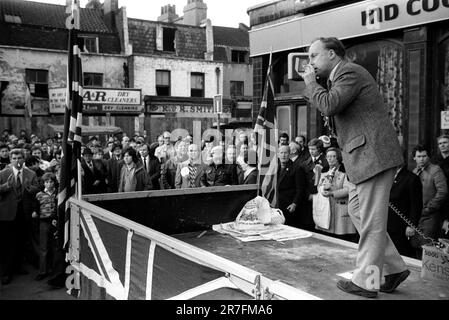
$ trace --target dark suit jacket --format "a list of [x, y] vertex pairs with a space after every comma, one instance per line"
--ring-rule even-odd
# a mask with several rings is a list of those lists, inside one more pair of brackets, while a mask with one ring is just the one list
[[299, 210], [302, 203], [304, 203], [306, 197], [307, 183], [306, 175], [303, 169], [299, 166], [295, 166], [292, 161], [289, 160], [284, 171], [283, 172], [279, 163], [278, 170], [277, 185], [278, 207], [283, 211], [290, 205], [294, 203], [297, 205], [297, 210]]
[[329, 91], [317, 83], [312, 83], [306, 87], [305, 96], [309, 99], [310, 103], [316, 107], [326, 116], [334, 117], [336, 135], [338, 143], [342, 150], [343, 159], [349, 180], [354, 184], [358, 184], [367, 180], [384, 171], [398, 166], [404, 163], [397, 135], [390, 121], [388, 111], [379, 92], [376, 82], [367, 70], [359, 65], [343, 60], [337, 68]]
[[108, 160], [107, 161], [107, 168], [108, 172], [107, 176], [108, 182], [108, 192], [115, 193], [118, 191], [118, 187], [120, 178], [121, 167], [122, 167], [124, 163], [123, 160], [118, 160], [114, 157]]
[[241, 169], [240, 172], [238, 174], [238, 179], [239, 185], [252, 184], [257, 184], [258, 173], [258, 169], [254, 169], [245, 179], [244, 177], [244, 173]]
[[[107, 188], [106, 181], [108, 172], [106, 163], [98, 159], [92, 160], [93, 166], [93, 173], [84, 159], [81, 160], [81, 165], [84, 172], [83, 182], [82, 187], [84, 194], [101, 194], [107, 192]], [[100, 184], [96, 186], [93, 185], [96, 180], [100, 181]]]
[[[403, 167], [396, 177], [390, 193], [390, 202], [416, 226], [418, 226], [420, 219], [423, 205], [422, 196], [422, 184], [419, 177]], [[401, 255], [410, 255], [412, 250], [410, 243], [405, 234], [407, 224], [389, 207], [387, 230], [393, 242]]]
[[[5, 169], [0, 172], [0, 221], [14, 221], [16, 217], [18, 206], [18, 195], [14, 187], [7, 185], [8, 178], [12, 175], [14, 176], [13, 169], [8, 165]], [[34, 198], [39, 189], [38, 181], [35, 172], [25, 167], [22, 167], [22, 201], [23, 211], [25, 215], [31, 214]], [[13, 180], [15, 183], [15, 179], [13, 176]]]
[[[390, 202], [402, 213], [411, 220], [414, 225], [418, 226], [423, 206], [422, 188], [422, 184], [419, 177], [405, 168], [404, 166], [397, 176], [393, 184], [390, 194]], [[389, 210], [388, 223], [388, 231], [390, 234], [399, 233], [405, 235], [405, 230], [407, 226], [403, 220], [390, 208]]]

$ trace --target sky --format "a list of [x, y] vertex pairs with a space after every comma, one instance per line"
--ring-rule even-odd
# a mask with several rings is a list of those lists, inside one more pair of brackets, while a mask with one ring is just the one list
[[[208, 5], [208, 18], [211, 19], [213, 25], [218, 26], [232, 27], [237, 28], [240, 22], [249, 26], [249, 17], [247, 13], [247, 9], [252, 6], [267, 2], [267, 0], [202, 0]], [[179, 16], [183, 16], [183, 10], [188, 1], [186, 0], [119, 0], [119, 7], [126, 7], [128, 17], [156, 21], [161, 12], [161, 7], [168, 4], [172, 5], [176, 5], [176, 12]], [[33, 0], [31, 1], [65, 5], [66, 0]], [[81, 7], [84, 7], [88, 0], [81, 0]]]

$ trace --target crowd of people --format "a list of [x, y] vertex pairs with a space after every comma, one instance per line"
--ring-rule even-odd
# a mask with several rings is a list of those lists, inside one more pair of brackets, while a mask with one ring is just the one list
[[[170, 132], [163, 132], [154, 143], [147, 143], [144, 137], [113, 136], [103, 145], [96, 136], [82, 146], [81, 173], [83, 194], [94, 194], [238, 185], [258, 183], [257, 145], [253, 134], [240, 133], [231, 144], [217, 143], [211, 138], [198, 145], [193, 143], [192, 135], [180, 137], [173, 143]], [[2, 284], [10, 283], [14, 273], [25, 273], [22, 263], [26, 260], [40, 269], [36, 280], [42, 280], [51, 274], [56, 245], [55, 241], [58, 185], [60, 178], [62, 136], [58, 135], [43, 140], [35, 135], [28, 136], [23, 129], [17, 137], [8, 130], [4, 130], [0, 142], [0, 204], [2, 208], [0, 216], [0, 253], [2, 265]], [[305, 136], [299, 136], [291, 141], [288, 135], [284, 133], [279, 136], [277, 185], [278, 205], [286, 219], [286, 224], [354, 242], [358, 242], [358, 235], [348, 213], [348, 199], [351, 183], [346, 174], [341, 151], [335, 139], [324, 136], [307, 141]], [[390, 198], [391, 205], [388, 222], [388, 231], [400, 254], [421, 258], [421, 246], [432, 240], [449, 234], [449, 199], [447, 185], [449, 174], [449, 136], [445, 135], [438, 138], [439, 154], [431, 162], [429, 149], [419, 145], [412, 151], [417, 167], [411, 172], [404, 165], [397, 170]], [[317, 217], [323, 208], [315, 204], [323, 198], [330, 203], [325, 208], [328, 219], [326, 226], [317, 221]], [[423, 231], [427, 239], [420, 236], [397, 215], [396, 210]]]

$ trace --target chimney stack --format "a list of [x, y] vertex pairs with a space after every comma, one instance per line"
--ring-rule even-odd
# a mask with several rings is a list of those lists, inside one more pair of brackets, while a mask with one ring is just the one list
[[188, 0], [188, 3], [184, 8], [183, 24], [185, 24], [195, 26], [199, 26], [201, 25], [203, 21], [207, 19], [207, 5], [202, 1], [204, 0]]
[[109, 27], [114, 28], [115, 28], [115, 14], [118, 10], [119, 9], [118, 4], [118, 0], [104, 0], [103, 9], [104, 16], [105, 22]]
[[162, 7], [161, 8], [161, 16], [159, 16], [157, 20], [161, 22], [166, 22], [171, 23], [178, 19], [179, 17], [176, 13], [176, 6], [174, 5], [166, 5]]

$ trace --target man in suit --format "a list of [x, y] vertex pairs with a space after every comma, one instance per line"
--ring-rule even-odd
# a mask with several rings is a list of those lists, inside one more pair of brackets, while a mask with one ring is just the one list
[[200, 152], [199, 147], [195, 144], [191, 144], [188, 148], [188, 160], [179, 164], [177, 168], [176, 176], [175, 181], [175, 185], [177, 189], [206, 187], [206, 181], [205, 166], [201, 162], [199, 158]]
[[93, 159], [93, 153], [91, 149], [87, 147], [83, 153], [83, 159], [81, 160], [82, 174], [82, 188], [84, 194], [100, 194], [107, 192], [106, 178], [107, 180], [107, 170], [106, 165], [103, 164], [101, 159]]
[[278, 203], [277, 207], [282, 210], [286, 219], [286, 224], [294, 227], [303, 228], [310, 227], [310, 221], [306, 221], [302, 211], [303, 204], [305, 203], [307, 188], [307, 184], [306, 175], [302, 167], [293, 164], [293, 163], [290, 159], [290, 147], [287, 145], [280, 145], [278, 150], [279, 166], [277, 172], [277, 189]]
[[[388, 202], [396, 168], [404, 163], [397, 135], [388, 116], [388, 111], [384, 104], [375, 80], [366, 69], [347, 60], [344, 45], [337, 38], [320, 38], [312, 42], [308, 52], [310, 61], [301, 75], [306, 84], [305, 95], [311, 103], [325, 116], [330, 118], [328, 122], [332, 133], [337, 136], [338, 143], [341, 148], [347, 175], [353, 186], [349, 192], [349, 214], [360, 235], [357, 262], [357, 266], [351, 281], [340, 280], [337, 284], [338, 288], [349, 293], [371, 298], [377, 297], [378, 291], [391, 293], [409, 276], [410, 272], [387, 233]], [[327, 80], [327, 89], [317, 83], [317, 77]], [[385, 283], [380, 285], [383, 271], [385, 276]]]
[[14, 270], [18, 273], [26, 274], [26, 271], [22, 269], [25, 242], [27, 238], [27, 223], [30, 223], [33, 201], [34, 197], [39, 190], [38, 181], [35, 173], [31, 170], [23, 166], [24, 162], [24, 156], [21, 149], [12, 149], [10, 155], [10, 165], [0, 172], [0, 261], [2, 273], [2, 284], [10, 284]]
[[121, 168], [123, 164], [122, 147], [120, 143], [116, 143], [112, 146], [111, 150], [113, 154], [111, 159], [107, 160], [107, 168], [108, 172], [107, 176], [108, 186], [108, 193], [118, 193], [118, 188], [120, 177]]

